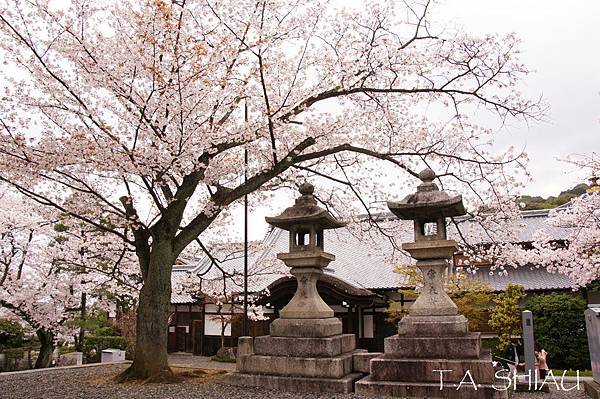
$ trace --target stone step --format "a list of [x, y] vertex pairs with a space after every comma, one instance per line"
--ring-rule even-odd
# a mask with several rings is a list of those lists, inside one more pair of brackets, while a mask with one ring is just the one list
[[[490, 359], [415, 359], [391, 358], [385, 355], [372, 359], [370, 363], [370, 376], [372, 381], [392, 381], [415, 382], [440, 382], [440, 373], [443, 373], [443, 380], [449, 382], [459, 382], [465, 378], [466, 373], [470, 372], [471, 376], [476, 382], [487, 383], [494, 381], [494, 370]], [[437, 370], [450, 370], [442, 372]]]
[[506, 399], [508, 395], [506, 390], [501, 390], [504, 386], [500, 383], [497, 388], [490, 384], [480, 384], [476, 391], [471, 383], [464, 383], [457, 391], [457, 383], [446, 383], [440, 391], [439, 379], [437, 383], [417, 382], [402, 382], [374, 381], [368, 376], [355, 383], [355, 392], [360, 395], [378, 397], [389, 396], [396, 397], [437, 398], [460, 399]]
[[353, 371], [360, 372], [366, 374], [370, 374], [370, 362], [372, 359], [382, 355], [382, 353], [378, 352], [369, 352], [360, 350], [354, 351], [353, 360]]
[[393, 353], [403, 357], [412, 358], [446, 358], [450, 359], [455, 358], [479, 358], [481, 355], [481, 346], [480, 333], [471, 333], [464, 336], [432, 337], [408, 337], [396, 335], [384, 339], [384, 353]]
[[430, 316], [409, 314], [401, 319], [398, 325], [398, 335], [408, 337], [435, 337], [442, 338], [450, 336], [466, 336], [469, 332], [467, 319], [462, 315], [436, 315]]
[[254, 340], [254, 351], [255, 355], [274, 356], [311, 357], [331, 357], [339, 355], [343, 353], [351, 352], [356, 349], [356, 338], [354, 334], [343, 334], [337, 336], [321, 338], [297, 338], [266, 336], [256, 337]]
[[270, 325], [270, 336], [285, 337], [310, 338], [317, 338], [337, 336], [342, 334], [342, 323], [340, 319], [334, 317], [330, 318], [311, 319], [285, 318], [280, 318], [273, 320]]
[[265, 389], [300, 392], [304, 393], [309, 392], [344, 393], [350, 393], [354, 391], [354, 383], [363, 375], [359, 373], [349, 374], [337, 379], [296, 377], [268, 375], [249, 374], [234, 372], [226, 375], [225, 381], [233, 385], [258, 387]]
[[283, 376], [309, 377], [320, 378], [340, 378], [351, 373], [353, 368], [353, 351], [328, 358], [275, 356], [249, 355], [239, 357], [236, 368], [238, 372], [249, 374], [267, 374]]

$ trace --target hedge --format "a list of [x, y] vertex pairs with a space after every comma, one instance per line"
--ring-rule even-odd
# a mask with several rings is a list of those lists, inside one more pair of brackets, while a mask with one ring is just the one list
[[584, 312], [587, 307], [586, 301], [578, 296], [567, 294], [552, 293], [552, 294], [539, 295], [529, 298], [526, 303], [526, 309], [530, 310], [533, 314], [534, 331], [536, 343], [548, 352], [548, 364], [549, 368], [583, 370], [590, 369], [590, 356], [588, 346]]
[[101, 359], [101, 351], [110, 348], [125, 350], [127, 345], [126, 338], [121, 336], [85, 336], [84, 343], [83, 354], [85, 363], [98, 363]]

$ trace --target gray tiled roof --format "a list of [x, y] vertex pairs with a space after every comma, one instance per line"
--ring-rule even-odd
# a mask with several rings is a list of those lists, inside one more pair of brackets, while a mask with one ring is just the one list
[[[414, 263], [411, 259], [403, 253], [396, 250], [385, 235], [375, 230], [370, 233], [367, 240], [362, 234], [359, 239], [354, 233], [351, 226], [325, 232], [325, 251], [335, 254], [336, 258], [325, 270], [326, 273], [353, 286], [370, 290], [393, 289], [405, 287], [406, 278], [393, 271], [395, 265]], [[504, 276], [494, 272], [491, 276], [489, 268], [481, 267], [474, 277], [491, 285], [494, 290], [502, 290], [510, 283], [522, 284], [526, 290], [570, 289], [571, 281], [563, 275], [549, 273], [544, 269], [526, 267], [508, 270], [508, 275]], [[549, 211], [524, 211], [520, 222], [519, 242], [533, 241], [533, 234], [542, 227], [555, 239], [565, 238], [567, 233], [564, 229], [546, 227], [545, 222]], [[267, 235], [263, 243], [264, 249], [261, 253], [253, 255], [250, 263], [256, 262], [251, 268], [264, 262], [279, 262], [275, 254], [288, 251], [288, 232], [274, 227]], [[413, 241], [412, 222], [395, 220], [382, 223], [393, 230], [392, 235], [397, 243]], [[261, 291], [286, 274], [285, 271], [253, 278], [248, 289], [252, 292]], [[202, 273], [210, 267], [210, 261], [205, 258], [189, 262], [185, 265], [174, 266], [174, 270]], [[220, 263], [221, 267], [231, 273], [241, 274], [243, 270], [243, 257], [238, 256]], [[463, 234], [477, 236], [478, 226], [468, 220], [464, 220], [460, 223]], [[222, 275], [220, 271], [213, 267], [205, 274], [203, 278], [218, 278]], [[449, 238], [457, 238], [456, 232], [449, 228]], [[393, 215], [379, 215], [381, 220], [392, 219]], [[279, 270], [288, 270], [284, 267], [278, 267]], [[174, 301], [182, 299], [174, 297]]]
[[[529, 242], [534, 240], [534, 234], [541, 229], [556, 240], [565, 239], [568, 233], [568, 229], [551, 226], [545, 223], [548, 217], [549, 210], [530, 210], [521, 212], [522, 219], [515, 221], [515, 227], [518, 234], [518, 242]], [[471, 223], [466, 217], [461, 218], [457, 218], [460, 224], [461, 232], [468, 237], [479, 237], [486, 236], [482, 232], [481, 226], [475, 223]], [[448, 233], [449, 237], [458, 241], [458, 235], [453, 225], [450, 225]], [[484, 238], [481, 242], [487, 242]]]
[[[369, 245], [355, 237], [346, 227], [332, 231], [327, 231], [324, 239], [326, 251], [332, 253], [336, 256], [336, 260], [330, 263], [325, 272], [354, 286], [369, 289], [376, 289], [397, 288], [402, 286], [404, 278], [393, 271], [393, 267], [386, 258], [392, 250], [391, 245], [387, 245], [387, 251], [380, 247], [381, 242], [373, 241]], [[288, 243], [288, 232], [275, 228], [270, 234], [270, 238], [275, 243], [264, 254], [269, 257], [275, 257], [277, 252], [286, 252]], [[396, 256], [403, 256], [399, 252]], [[381, 241], [386, 237], [380, 237]]]
[[565, 289], [571, 289], [572, 285], [571, 281], [566, 275], [555, 273], [549, 273], [545, 268], [523, 267], [508, 270], [508, 275], [500, 275], [497, 271], [490, 273], [490, 269], [486, 267], [482, 267], [477, 270], [474, 278], [491, 286], [494, 291], [504, 291], [508, 284], [517, 284], [521, 285], [528, 291]]
[[171, 304], [189, 304], [197, 302], [195, 301], [191, 295], [179, 294], [172, 293], [171, 298]]

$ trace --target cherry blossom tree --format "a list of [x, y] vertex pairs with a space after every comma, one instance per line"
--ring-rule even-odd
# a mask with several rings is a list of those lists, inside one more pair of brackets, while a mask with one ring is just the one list
[[[565, 206], [551, 210], [544, 226], [535, 233], [533, 248], [524, 248], [518, 245], [506, 244], [499, 259], [500, 263], [510, 266], [516, 267], [529, 264], [547, 268], [551, 272], [557, 272], [567, 275], [571, 280], [575, 288], [584, 287], [588, 284], [600, 278], [600, 188], [597, 183], [597, 178], [593, 177], [591, 186], [587, 193], [573, 199]], [[594, 154], [590, 156], [566, 158], [566, 162], [584, 170], [593, 176], [600, 171], [600, 159]], [[557, 240], [552, 234], [552, 228], [559, 228], [567, 231], [566, 237]]]
[[362, 2], [341, 10], [328, 3], [286, 0], [221, 2], [208, 0], [89, 1], [73, 0], [62, 6], [46, 0], [26, 2], [3, 0], [0, 4], [0, 49], [4, 62], [0, 108], [0, 178], [31, 198], [108, 233], [135, 249], [143, 282], [139, 297], [135, 360], [123, 378], [159, 378], [170, 375], [167, 360], [167, 324], [170, 302], [172, 265], [185, 248], [198, 237], [232, 221], [228, 209], [251, 192], [250, 205], [264, 204], [274, 189], [289, 186], [301, 176], [316, 176], [325, 183], [319, 197], [340, 215], [347, 217], [358, 209], [369, 212], [398, 189], [397, 181], [413, 184], [418, 171], [428, 164], [454, 189], [468, 190], [474, 204], [501, 198], [524, 170], [522, 153], [492, 151], [493, 131], [473, 123], [474, 114], [489, 112], [501, 119], [538, 119], [544, 111], [539, 102], [526, 99], [518, 92], [518, 83], [528, 71], [518, 58], [518, 40], [514, 35], [476, 37], [456, 29], [436, 30], [430, 25], [430, 2]]
[[[119, 240], [114, 240], [112, 235], [95, 227], [72, 218], [63, 216], [59, 218], [53, 226], [54, 233], [52, 246], [46, 249], [53, 263], [63, 271], [76, 275], [81, 278], [82, 286], [79, 305], [79, 320], [86, 320], [89, 300], [98, 309], [109, 311], [118, 307], [124, 303], [128, 305], [136, 303], [141, 279], [135, 258], [134, 249], [127, 244]], [[79, 333], [74, 336], [76, 350], [83, 351], [85, 339], [85, 328], [84, 323], [80, 323]], [[88, 298], [91, 293], [92, 297]]]
[[[87, 294], [95, 295], [95, 302], [100, 305], [97, 295], [127, 291], [130, 295], [136, 288], [130, 284], [121, 283], [115, 275], [116, 266], [109, 259], [111, 248], [96, 235], [96, 240], [87, 240], [70, 232], [71, 237], [66, 237], [67, 228], [65, 222], [54, 212], [49, 212], [30, 199], [7, 190], [0, 193], [0, 305], [35, 329], [41, 345], [35, 368], [48, 367], [52, 360], [52, 354], [57, 340], [69, 340], [72, 330], [68, 323], [82, 310], [80, 298], [86, 298]], [[114, 253], [115, 260], [119, 258], [118, 264], [124, 264], [125, 255]]]
[[51, 223], [44, 220], [27, 206], [23, 206], [22, 200], [14, 194], [3, 192], [2, 197], [2, 206], [0, 210], [0, 305], [22, 320], [26, 322], [35, 330], [41, 346], [34, 368], [42, 368], [50, 365], [56, 340], [66, 332], [65, 322], [73, 316], [67, 309], [75, 309], [78, 303], [75, 294], [79, 287], [69, 276], [56, 270], [45, 257], [44, 250], [50, 243]]

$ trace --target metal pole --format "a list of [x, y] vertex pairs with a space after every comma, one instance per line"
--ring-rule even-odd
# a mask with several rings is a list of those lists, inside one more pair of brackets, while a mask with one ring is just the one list
[[[243, 324], [242, 328], [244, 336], [248, 336], [248, 287], [248, 197], [246, 194], [244, 197], [244, 294], [243, 309], [244, 313], [243, 318]], [[248, 154], [247, 147], [244, 150], [244, 182], [247, 182]], [[244, 110], [244, 116], [245, 122], [248, 122], [248, 112], [247, 101], [245, 101]]]

